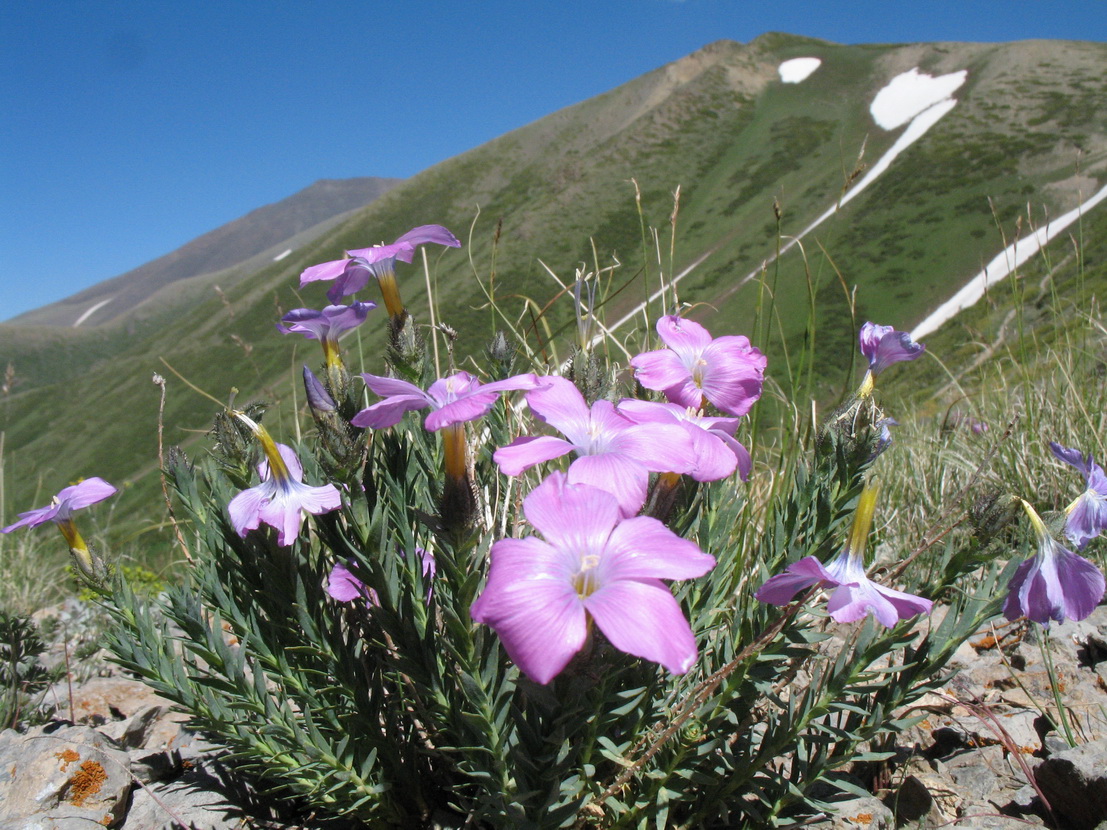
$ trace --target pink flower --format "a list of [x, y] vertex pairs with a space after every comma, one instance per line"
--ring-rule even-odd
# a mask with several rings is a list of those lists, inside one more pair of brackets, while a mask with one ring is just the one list
[[266, 429], [240, 413], [235, 414], [252, 428], [266, 455], [266, 460], [257, 466], [261, 484], [238, 493], [227, 506], [232, 525], [241, 538], [264, 523], [277, 529], [277, 543], [282, 546], [291, 545], [299, 534], [305, 512], [314, 515], [338, 509], [341, 505], [341, 495], [334, 485], [310, 486], [302, 483], [303, 471], [301, 463], [293, 450], [286, 445], [274, 442]]
[[552, 376], [544, 379], [547, 385], [528, 393], [526, 399], [534, 415], [563, 433], [566, 437], [547, 436], [521, 437], [496, 451], [493, 457], [503, 474], [515, 476], [535, 465], [573, 452], [578, 456], [569, 466], [568, 479], [570, 483], [590, 484], [614, 494], [624, 515], [636, 514], [645, 500], [650, 472], [690, 473], [696, 469], [696, 456], [688, 432], [678, 424], [638, 424], [616, 410], [611, 401], [599, 400], [590, 408], [577, 388], [565, 378]]
[[405, 412], [429, 407], [432, 411], [427, 417], [425, 425], [428, 431], [436, 431], [454, 424], [472, 420], [487, 414], [503, 391], [525, 389], [531, 390], [540, 387], [544, 381], [531, 374], [525, 374], [485, 384], [467, 372], [462, 371], [436, 381], [425, 391], [415, 384], [400, 379], [368, 374], [361, 375], [369, 388], [384, 399], [358, 413], [351, 421], [354, 426], [378, 429], [392, 426], [399, 422]]
[[707, 400], [721, 411], [734, 416], [745, 415], [761, 395], [766, 358], [745, 336], [725, 336], [713, 339], [704, 327], [693, 321], [671, 315], [660, 318], [656, 323], [657, 332], [668, 348], [639, 354], [631, 360], [638, 380], [644, 387], [663, 392], [668, 400], [687, 408], [703, 409]]
[[617, 405], [618, 411], [637, 423], [675, 423], [683, 426], [691, 439], [695, 458], [695, 468], [688, 474], [694, 479], [702, 482], [719, 480], [729, 476], [737, 470], [743, 482], [748, 479], [752, 466], [752, 461], [748, 450], [733, 437], [739, 422], [739, 418], [704, 416], [676, 404], [652, 402], [626, 398]]
[[876, 489], [867, 487], [863, 492], [854, 519], [849, 540], [840, 555], [825, 566], [815, 556], [807, 556], [787, 567], [786, 572], [769, 578], [754, 595], [760, 601], [779, 606], [787, 605], [799, 592], [816, 585], [833, 586], [826, 608], [831, 617], [838, 623], [854, 622], [871, 613], [883, 626], [890, 628], [900, 621], [931, 610], [932, 600], [881, 586], [867, 578], [864, 566], [864, 550], [875, 507]]
[[388, 312], [392, 318], [403, 312], [394, 273], [394, 264], [396, 260], [408, 263], [412, 261], [417, 245], [432, 243], [450, 247], [460, 247], [460, 241], [449, 231], [440, 225], [423, 225], [415, 228], [402, 235], [390, 244], [350, 250], [345, 252], [352, 258], [328, 262], [309, 267], [302, 272], [300, 280], [301, 287], [312, 281], [334, 281], [334, 285], [326, 294], [332, 303], [336, 303], [343, 297], [354, 293], [365, 287], [372, 278], [379, 282]]
[[372, 606], [380, 606], [379, 597], [374, 590], [366, 586], [364, 582], [354, 575], [348, 566], [337, 562], [333, 567], [328, 577], [326, 587], [327, 592], [331, 597], [340, 602], [350, 602], [359, 598], [366, 599]]
[[494, 628], [511, 659], [533, 680], [544, 685], [557, 675], [586, 643], [592, 621], [617, 649], [659, 663], [673, 673], [687, 672], [697, 657], [695, 638], [682, 610], [662, 580], [700, 577], [714, 566], [714, 559], [649, 516], [621, 519], [618, 502], [606, 491], [584, 484], [570, 484], [563, 473], [554, 472], [523, 500], [526, 518], [544, 538], [503, 539], [492, 545], [489, 579], [471, 610], [473, 619]]

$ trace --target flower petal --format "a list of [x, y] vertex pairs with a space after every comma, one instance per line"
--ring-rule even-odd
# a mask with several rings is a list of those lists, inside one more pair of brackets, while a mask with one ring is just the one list
[[695, 638], [681, 608], [665, 585], [657, 580], [636, 581], [621, 580], [604, 586], [583, 601], [585, 607], [607, 639], [617, 648], [632, 655], [658, 663], [674, 674], [684, 673], [693, 665], [697, 657]]
[[796, 594], [820, 582], [838, 583], [815, 556], [807, 556], [788, 566], [784, 572], [769, 578], [754, 595], [759, 601], [778, 606], [784, 606], [791, 602]]
[[1105, 583], [1104, 576], [1092, 562], [1074, 553], [1062, 549], [1058, 550], [1056, 559], [1057, 575], [1063, 590], [1063, 601], [1064, 613], [1067, 618], [1075, 620], [1083, 620], [1093, 612], [1105, 594]]
[[245, 537], [249, 531], [258, 528], [261, 520], [260, 513], [262, 507], [268, 500], [267, 488], [259, 486], [242, 491], [232, 499], [228, 505], [228, 511], [232, 526], [240, 537]]
[[328, 576], [326, 589], [328, 594], [333, 598], [341, 602], [348, 602], [360, 597], [366, 596], [367, 592], [365, 584], [359, 579], [343, 564], [336, 563]]
[[658, 319], [656, 326], [657, 333], [665, 344], [683, 359], [694, 354], [698, 354], [712, 342], [711, 336], [707, 329], [697, 322], [682, 318], [676, 315], [667, 315]]
[[472, 618], [493, 628], [501, 640], [508, 655], [528, 677], [541, 684], [547, 683], [561, 671], [584, 644], [587, 633], [586, 614], [581, 602], [568, 579], [552, 579], [546, 574], [559, 569], [559, 554], [540, 540], [531, 538], [522, 540], [506, 539], [494, 544], [491, 553], [491, 569], [488, 584], [471, 609]]
[[715, 567], [715, 559], [701, 550], [697, 544], [676, 534], [655, 518], [641, 516], [627, 519], [618, 524], [611, 533], [604, 559], [604, 579], [684, 579], [700, 577]]
[[527, 403], [534, 415], [564, 434], [572, 443], [583, 446], [586, 441], [591, 421], [591, 411], [580, 392], [572, 382], [560, 376], [549, 376], [542, 387], [530, 391], [526, 396]]
[[327, 262], [309, 267], [302, 272], [300, 278], [300, 283], [301, 287], [310, 282], [317, 281], [324, 281], [336, 279], [344, 272], [349, 261], [348, 259], [343, 259], [339, 260]]
[[549, 460], [565, 455], [574, 449], [573, 445], [563, 439], [553, 436], [523, 436], [516, 439], [510, 444], [495, 451], [493, 459], [504, 475], [517, 476], [531, 467]]
[[571, 551], [602, 550], [620, 517], [618, 502], [612, 494], [603, 489], [581, 484], [569, 484], [566, 474], [555, 470], [524, 498], [523, 506], [526, 519], [552, 546]]
[[421, 393], [420, 395], [394, 395], [386, 398], [357, 413], [351, 420], [352, 425], [363, 428], [381, 429], [392, 426], [399, 422], [406, 412], [427, 407], [429, 403]]
[[616, 497], [623, 516], [632, 516], [639, 512], [646, 499], [649, 479], [648, 471], [638, 462], [626, 456], [614, 452], [601, 455], [581, 456], [573, 461], [568, 470], [568, 481], [573, 484], [588, 484], [607, 491]]
[[629, 364], [636, 369], [635, 377], [644, 388], [660, 391], [682, 384], [690, 379], [690, 372], [674, 351], [669, 348], [641, 353], [632, 358]]

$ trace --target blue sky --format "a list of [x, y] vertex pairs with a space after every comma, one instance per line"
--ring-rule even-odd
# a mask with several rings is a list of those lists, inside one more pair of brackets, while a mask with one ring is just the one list
[[593, 96], [721, 38], [746, 42], [767, 31], [783, 31], [847, 43], [955, 40], [1002, 41], [1036, 38], [1107, 40], [1107, 3], [1097, 0], [1021, 3], [957, 0], [758, 3], [750, 0], [532, 0], [451, 2], [164, 0], [39, 0], [0, 4], [0, 320], [46, 304], [169, 252], [197, 236], [321, 179], [376, 175], [405, 177], [551, 112]]

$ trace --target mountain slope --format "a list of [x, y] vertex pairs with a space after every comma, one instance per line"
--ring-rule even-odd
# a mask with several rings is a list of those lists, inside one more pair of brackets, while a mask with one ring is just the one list
[[[846, 294], [858, 287], [856, 315], [905, 328], [923, 318], [1020, 232], [1028, 202], [1036, 220], [1068, 211], [1107, 182], [1107, 112], [1097, 104], [1107, 92], [1107, 45], [1087, 43], [931, 44], [848, 46], [772, 33], [746, 45], [722, 41], [581, 104], [568, 108], [420, 173], [290, 254], [225, 287], [224, 299], [209, 294], [155, 325], [95, 329], [111, 359], [60, 384], [17, 387], [0, 411], [7, 436], [8, 509], [26, 509], [39, 482], [49, 492], [80, 474], [133, 483], [119, 510], [137, 516], [134, 505], [155, 494], [157, 393], [149, 376], [168, 372], [159, 357], [219, 399], [231, 388], [279, 402], [269, 421], [280, 435], [292, 436], [292, 402], [302, 362], [318, 363], [315, 344], [275, 334], [274, 321], [293, 306], [325, 304], [323, 286], [296, 287], [301, 269], [431, 222], [447, 225], [466, 243], [465, 251], [427, 249], [440, 319], [462, 333], [458, 356], [480, 347], [501, 323], [494, 319], [472, 269], [487, 286], [495, 262], [494, 293], [507, 314], [526, 325], [560, 291], [538, 260], [569, 280], [577, 267], [618, 265], [605, 309], [609, 322], [633, 311], [658, 285], [658, 257], [642, 227], [658, 227], [665, 275], [680, 274], [679, 295], [715, 333], [748, 332], [770, 353], [770, 370], [779, 383], [808, 336], [808, 310], [814, 305], [821, 379], [832, 390], [852, 358], [854, 326]], [[934, 77], [966, 71], [953, 105], [874, 177], [870, 175], [913, 127], [880, 128], [869, 111], [873, 100], [892, 80], [916, 67]], [[170, 376], [166, 441], [186, 443], [208, 427], [214, 407]], [[408, 307], [426, 323], [426, 286], [419, 268], [401, 266], [400, 281]], [[821, 59], [820, 67], [800, 84], [781, 83], [780, 63], [801, 56]], [[376, 317], [360, 333], [369, 372], [383, 349], [383, 316]], [[747, 278], [781, 246], [825, 215], [821, 223], [767, 269], [766, 291]], [[573, 321], [571, 304], [562, 298], [543, 315], [554, 330]], [[750, 331], [759, 303], [774, 322], [773, 337]], [[674, 189], [680, 186], [674, 252], [668, 253]], [[1089, 215], [1084, 234], [1107, 236], [1101, 212]], [[542, 324], [536, 324], [531, 342], [549, 354]], [[648, 307], [651, 318], [664, 310], [657, 300]]]
[[[8, 322], [17, 325], [93, 326], [112, 322], [181, 281], [220, 274], [237, 267], [245, 273], [254, 271], [290, 247], [323, 234], [353, 211], [364, 207], [403, 180], [362, 177], [342, 180], [321, 180], [283, 200], [257, 209], [238, 219], [204, 234], [169, 254], [112, 279], [106, 280], [63, 300], [19, 315]], [[163, 304], [176, 303], [177, 296], [171, 294], [159, 298]]]

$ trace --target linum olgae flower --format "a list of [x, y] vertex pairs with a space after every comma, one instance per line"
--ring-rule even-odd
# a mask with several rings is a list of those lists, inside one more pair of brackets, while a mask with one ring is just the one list
[[584, 484], [571, 484], [562, 472], [554, 472], [524, 499], [525, 518], [543, 537], [508, 538], [492, 544], [488, 582], [470, 611], [474, 620], [494, 628], [509, 656], [528, 677], [542, 685], [553, 679], [586, 644], [593, 621], [613, 646], [629, 654], [658, 663], [677, 675], [688, 670], [697, 658], [696, 640], [680, 607], [663, 580], [698, 578], [709, 571], [716, 561], [693, 543], [676, 535], [657, 520], [647, 517], [620, 519], [619, 504], [609, 492]]
[[1065, 534], [1079, 550], [1084, 548], [1089, 540], [1095, 537], [1107, 527], [1107, 476], [1099, 465], [1095, 463], [1090, 454], [1086, 457], [1077, 450], [1065, 447], [1055, 442], [1050, 442], [1050, 448], [1055, 457], [1073, 466], [1084, 474], [1086, 483], [1086, 490], [1066, 508]]
[[257, 438], [267, 458], [257, 466], [261, 484], [241, 492], [230, 501], [228, 511], [232, 525], [241, 538], [264, 522], [277, 530], [277, 545], [290, 546], [299, 534], [305, 512], [315, 515], [338, 509], [341, 505], [341, 495], [334, 485], [310, 486], [303, 483], [303, 468], [294, 451], [286, 445], [276, 443], [265, 428], [239, 411], [234, 415], [248, 425]]
[[696, 466], [689, 473], [691, 478], [701, 482], [714, 481], [730, 476], [737, 470], [743, 482], [748, 479], [753, 464], [748, 450], [733, 437], [739, 423], [739, 418], [700, 415], [697, 411], [669, 403], [660, 403], [626, 398], [617, 405], [618, 411], [637, 423], [665, 423], [681, 425], [691, 437]]
[[[349, 602], [358, 598], [365, 598], [371, 605], [380, 606], [379, 596], [376, 591], [368, 586], [352, 572], [348, 564], [336, 563], [329, 574], [326, 585], [327, 593], [339, 602]], [[423, 578], [426, 584], [425, 601], [429, 605], [433, 592], [433, 580], [436, 573], [436, 562], [433, 553], [418, 547], [414, 550], [420, 558]]]
[[914, 342], [908, 333], [897, 331], [891, 326], [884, 326], [866, 322], [862, 327], [859, 334], [860, 350], [869, 363], [868, 369], [857, 396], [864, 397], [872, 392], [875, 377], [890, 365], [899, 362], [916, 360], [925, 350], [925, 345]]
[[343, 365], [338, 342], [341, 334], [355, 328], [365, 321], [368, 311], [377, 306], [371, 302], [355, 302], [349, 305], [330, 305], [320, 310], [304, 308], [295, 309], [287, 313], [276, 327], [283, 333], [302, 333], [306, 338], [320, 341], [324, 352], [326, 365], [330, 367], [339, 367]]
[[48, 522], [54, 523], [63, 535], [78, 566], [85, 575], [92, 579], [99, 579], [102, 575], [87, 545], [70, 517], [73, 511], [85, 508], [111, 497], [118, 490], [100, 477], [92, 477], [66, 487], [56, 494], [49, 505], [19, 514], [20, 520], [0, 530], [5, 534], [21, 527], [35, 527]]
[[860, 498], [847, 544], [839, 556], [825, 566], [815, 556], [808, 556], [788, 566], [785, 573], [771, 577], [754, 595], [760, 601], [779, 606], [787, 605], [797, 593], [814, 585], [833, 586], [827, 607], [831, 617], [838, 623], [854, 622], [871, 613], [884, 627], [892, 628], [899, 620], [930, 612], [933, 601], [921, 597], [881, 586], [868, 579], [864, 566], [864, 552], [874, 512], [877, 493], [877, 487], [865, 487]]
[[369, 388], [384, 399], [358, 413], [351, 421], [354, 426], [379, 429], [396, 425], [407, 411], [430, 407], [433, 411], [426, 417], [425, 426], [428, 431], [444, 430], [445, 463], [447, 476], [456, 481], [464, 480], [468, 466], [463, 423], [486, 415], [496, 402], [501, 392], [522, 389], [532, 390], [541, 386], [544, 380], [528, 373], [485, 384], [469, 373], [462, 371], [435, 381], [426, 391], [414, 384], [400, 379], [368, 374], [361, 375]]
[[669, 401], [687, 408], [702, 410], [708, 401], [724, 413], [735, 416], [745, 415], [761, 395], [766, 358], [745, 336], [724, 336], [713, 339], [708, 331], [697, 322], [670, 315], [659, 318], [656, 325], [657, 332], [668, 348], [639, 354], [629, 362], [636, 370], [636, 378], [644, 387], [663, 392]]
[[346, 564], [336, 563], [328, 576], [326, 584], [326, 591], [331, 597], [340, 602], [350, 602], [359, 598], [366, 599], [372, 606], [380, 606], [379, 598], [376, 592], [355, 575]]
[[1060, 622], [1065, 619], [1082, 620], [1090, 615], [1104, 595], [1105, 583], [1103, 574], [1088, 560], [1068, 550], [1053, 538], [1032, 506], [1024, 500], [1020, 500], [1036, 533], [1038, 552], [1019, 566], [1011, 580], [1003, 609], [1004, 615], [1012, 621], [1024, 616], [1046, 626], [1051, 620]]
[[614, 494], [624, 516], [639, 512], [646, 497], [650, 472], [692, 473], [698, 464], [692, 441], [684, 427], [675, 423], [637, 423], [619, 412], [610, 401], [598, 400], [590, 408], [575, 385], [561, 376], [545, 377], [546, 386], [527, 393], [526, 399], [532, 413], [564, 434], [565, 438], [553, 436], [524, 436], [497, 450], [493, 457], [503, 474], [515, 476], [540, 463], [571, 453], [578, 455], [568, 469], [568, 482], [593, 485]]
[[300, 280], [301, 287], [312, 281], [335, 281], [327, 296], [334, 304], [344, 297], [365, 288], [371, 278], [376, 279], [381, 289], [387, 311], [392, 318], [403, 317], [404, 311], [394, 273], [394, 264], [396, 260], [408, 263], [412, 261], [417, 246], [430, 243], [451, 247], [460, 247], [460, 241], [447, 229], [438, 225], [423, 225], [410, 230], [390, 244], [346, 251], [350, 258], [311, 266], [302, 272]]

